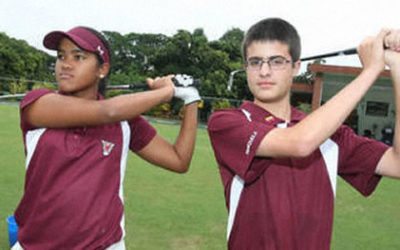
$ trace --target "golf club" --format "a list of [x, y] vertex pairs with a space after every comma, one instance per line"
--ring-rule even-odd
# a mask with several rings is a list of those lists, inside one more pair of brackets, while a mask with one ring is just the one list
[[357, 49], [355, 48], [349, 48], [351, 49], [347, 49], [333, 52], [329, 53], [312, 56], [299, 59], [301, 60], [299, 61], [306, 61], [319, 59], [324, 58], [332, 57], [337, 56], [350, 55], [357, 54]]
[[[172, 79], [173, 82], [176, 87], [189, 87], [193, 86], [196, 87], [200, 86], [201, 82], [200, 79], [194, 79], [192, 76], [184, 74], [176, 74]], [[145, 83], [132, 83], [134, 84], [116, 85], [108, 85], [105, 90], [138, 90], [140, 89], [145, 90], [149, 89], [147, 84]], [[0, 100], [4, 99], [15, 98], [21, 98], [25, 96], [25, 94], [23, 93], [16, 93], [18, 94], [0, 95]], [[56, 85], [56, 82], [52, 84]], [[16, 80], [18, 79], [14, 79], [12, 80]]]
[[[354, 46], [354, 48], [351, 48], [343, 50], [327, 53], [313, 56], [302, 58], [301, 57], [300, 61], [306, 61], [319, 59], [324, 58], [337, 56], [350, 55], [357, 54], [357, 50]], [[233, 83], [234, 79], [234, 75], [237, 73], [242, 72], [245, 70], [243, 69], [240, 69], [230, 72], [228, 83], [227, 86], [227, 90], [230, 91], [232, 90]]]

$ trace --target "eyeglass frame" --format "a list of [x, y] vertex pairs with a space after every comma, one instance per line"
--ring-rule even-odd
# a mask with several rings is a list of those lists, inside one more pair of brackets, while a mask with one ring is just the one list
[[[257, 57], [252, 57], [246, 60], [245, 64], [246, 68], [252, 71], [257, 71], [261, 70], [264, 63], [268, 63], [267, 64], [270, 70], [282, 70], [286, 64], [291, 63], [292, 63], [292, 61], [280, 55], [275, 55], [277, 56], [272, 56], [267, 58]], [[270, 64], [276, 59], [282, 59], [284, 60], [283, 63], [276, 68], [277, 65]], [[253, 59], [258, 61], [256, 62], [261, 62], [259, 65], [255, 66], [251, 66], [249, 62]]]

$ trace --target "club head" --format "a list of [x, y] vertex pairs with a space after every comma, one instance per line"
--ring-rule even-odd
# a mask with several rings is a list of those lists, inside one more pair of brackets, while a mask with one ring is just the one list
[[244, 69], [237, 69], [239, 70], [235, 70], [231, 72], [230, 73], [227, 85], [227, 89], [228, 91], [232, 91], [232, 88], [234, 79], [234, 75], [237, 73], [244, 71]]

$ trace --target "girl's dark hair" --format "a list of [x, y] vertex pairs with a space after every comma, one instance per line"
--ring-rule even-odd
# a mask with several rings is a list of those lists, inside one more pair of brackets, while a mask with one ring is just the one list
[[[112, 55], [111, 47], [108, 41], [101, 32], [89, 27], [81, 26], [83, 28], [89, 31], [98, 37], [102, 42], [106, 48], [108, 52], [110, 60], [110, 67], [112, 62], [111, 53]], [[100, 79], [98, 90], [101, 95], [105, 96], [105, 92], [108, 81], [108, 77], [110, 73], [110, 71], [104, 78]], [[96, 57], [98, 61], [99, 65], [102, 65], [104, 62], [101, 56], [96, 53]]]
[[243, 59], [246, 60], [247, 58], [247, 49], [253, 42], [258, 41], [278, 41], [288, 45], [290, 54], [293, 62], [299, 60], [301, 52], [301, 43], [300, 38], [297, 31], [293, 25], [286, 21], [282, 19], [278, 18], [268, 18], [260, 21], [250, 27], [245, 36], [242, 45], [242, 51]]

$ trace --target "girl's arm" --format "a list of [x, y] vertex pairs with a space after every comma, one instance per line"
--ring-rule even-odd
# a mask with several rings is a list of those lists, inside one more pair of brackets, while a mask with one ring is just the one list
[[174, 93], [174, 87], [171, 79], [172, 75], [167, 77], [157, 78], [156, 80], [148, 79], [149, 86], [152, 90], [143, 92], [123, 95], [104, 100], [91, 100], [70, 96], [61, 95], [56, 93], [44, 95], [27, 107], [24, 111], [27, 121], [31, 124], [37, 127], [60, 128], [97, 125], [110, 123], [118, 121], [127, 120], [135, 117], [155, 106], [163, 102], [169, 101], [172, 97]]
[[141, 156], [141, 157], [151, 163], [172, 171], [180, 173], [185, 173], [188, 169], [192, 158], [196, 136], [197, 126], [197, 102], [195, 102], [185, 106], [184, 111], [184, 115], [179, 133], [174, 143], [169, 142], [157, 134], [150, 143], [137, 153]]

